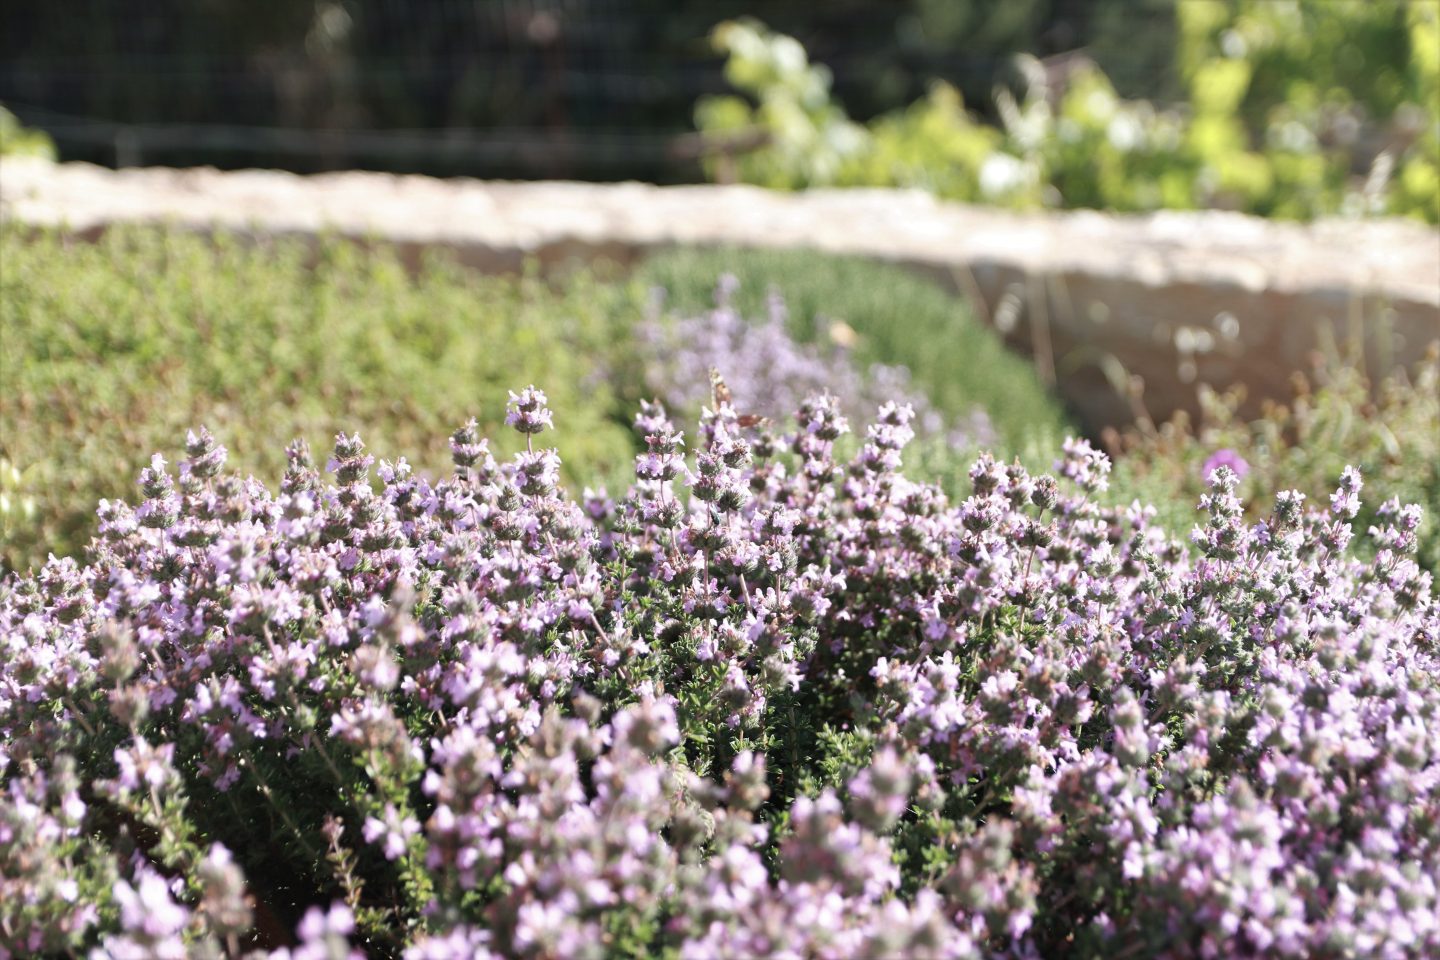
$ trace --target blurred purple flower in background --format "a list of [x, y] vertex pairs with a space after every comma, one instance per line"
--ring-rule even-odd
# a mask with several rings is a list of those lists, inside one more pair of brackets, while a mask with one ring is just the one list
[[878, 364], [859, 367], [851, 350], [856, 334], [840, 321], [830, 324], [829, 347], [797, 342], [787, 330], [787, 310], [782, 297], [772, 292], [764, 320], [745, 319], [731, 302], [739, 280], [727, 273], [717, 283], [714, 308], [697, 316], [662, 316], [663, 292], [657, 291], [654, 310], [639, 332], [646, 351], [647, 386], [667, 408], [693, 415], [710, 402], [709, 370], [718, 369], [745, 411], [776, 419], [788, 417], [808, 395], [823, 393], [834, 394], [846, 416], [860, 424], [872, 422], [876, 410], [888, 399], [912, 406], [915, 412], [914, 430], [922, 437], [939, 437], [956, 451], [995, 443], [996, 435], [986, 412], [978, 407], [954, 420], [935, 408], [905, 366]]
[[1249, 472], [1250, 466], [1238, 452], [1229, 448], [1223, 448], [1211, 454], [1202, 467], [1202, 477], [1208, 483], [1215, 470], [1223, 466], [1232, 470], [1238, 478], [1243, 479]]

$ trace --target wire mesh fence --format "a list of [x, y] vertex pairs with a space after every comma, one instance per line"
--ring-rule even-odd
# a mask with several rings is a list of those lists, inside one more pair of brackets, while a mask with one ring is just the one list
[[1120, 88], [1162, 96], [1169, 86], [1171, 0], [838, 0], [825, 4], [780, 0], [758, 5], [726, 0], [88, 0], [8, 4], [0, 15], [0, 103], [53, 137], [63, 157], [120, 166], [143, 164], [282, 167], [302, 171], [351, 167], [448, 175], [680, 181], [699, 179], [691, 112], [698, 97], [727, 90], [721, 63], [705, 39], [715, 22], [756, 12], [775, 28], [800, 38], [815, 59], [833, 68], [837, 97], [859, 118], [899, 106], [919, 96], [932, 78], [952, 82], [982, 111], [1018, 51], [1050, 54], [1086, 45], [1102, 58]]

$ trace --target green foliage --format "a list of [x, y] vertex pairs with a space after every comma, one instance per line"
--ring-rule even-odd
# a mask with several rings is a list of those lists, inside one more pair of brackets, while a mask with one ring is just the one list
[[[977, 322], [961, 300], [904, 268], [852, 258], [797, 251], [717, 249], [687, 249], [659, 253], [641, 266], [636, 277], [648, 285], [666, 288], [669, 305], [683, 311], [709, 308], [718, 276], [732, 272], [741, 283], [732, 300], [743, 316], [762, 316], [770, 289], [782, 291], [789, 312], [790, 333], [803, 342], [822, 342], [830, 336], [854, 334], [853, 356], [861, 366], [876, 362], [903, 365], [911, 371], [913, 382], [943, 414], [964, 415], [977, 406], [986, 411], [1000, 439], [997, 454], [1029, 456], [1053, 450], [1071, 427], [1058, 402], [1048, 393], [1027, 361], [1007, 351], [994, 333]], [[943, 466], [968, 466], [968, 461]]]
[[[559, 416], [581, 425], [562, 444], [567, 481], [576, 487], [628, 477], [636, 444], [628, 424], [645, 390], [630, 332], [648, 285], [665, 284], [674, 310], [705, 310], [722, 271], [742, 277], [736, 305], [748, 316], [762, 316], [765, 295], [774, 286], [786, 295], [794, 334], [811, 341], [829, 336], [837, 320], [854, 331], [856, 361], [905, 365], [942, 414], [986, 410], [1005, 451], [1022, 454], [1056, 447], [1068, 424], [1028, 366], [973, 320], [957, 298], [899, 268], [806, 252], [687, 251], [662, 254], [640, 268], [636, 283], [612, 283], [588, 272], [549, 286], [535, 277], [487, 279], [436, 258], [413, 276], [391, 254], [336, 240], [311, 249], [295, 241], [253, 243], [224, 235], [210, 240], [151, 230], [115, 230], [95, 246], [9, 227], [0, 232], [5, 349], [0, 359], [0, 453], [15, 469], [0, 470], [0, 568], [25, 568], [54, 554], [77, 554], [94, 531], [93, 503], [130, 496], [146, 450], [176, 450], [187, 429], [203, 424], [231, 439], [231, 457], [245, 470], [272, 481], [284, 472], [283, 445], [297, 435], [323, 450], [339, 430], [362, 430], [378, 451], [413, 450], [419, 471], [445, 470], [451, 457], [444, 438], [471, 415], [512, 446], [513, 431], [500, 430], [508, 388], [518, 381], [542, 384]], [[910, 461], [921, 472], [945, 480], [966, 464], [965, 456], [917, 443]]]
[[1128, 434], [1112, 475], [1112, 496], [1118, 504], [1137, 498], [1162, 508], [1161, 521], [1181, 535], [1197, 521], [1195, 511], [1183, 509], [1205, 491], [1204, 463], [1218, 451], [1233, 450], [1250, 468], [1241, 485], [1246, 494], [1295, 488], [1322, 506], [1347, 465], [1358, 467], [1365, 481], [1365, 501], [1355, 525], [1358, 532], [1380, 524], [1376, 510], [1392, 498], [1421, 505], [1426, 510], [1420, 531], [1418, 559], [1423, 566], [1440, 575], [1440, 383], [1440, 354], [1433, 352], [1410, 372], [1388, 379], [1374, 392], [1356, 364], [1331, 359], [1318, 368], [1312, 382], [1297, 377], [1297, 396], [1289, 406], [1270, 406], [1259, 420], [1247, 421], [1237, 414], [1242, 395], [1202, 391], [1203, 413], [1198, 425], [1181, 416], [1159, 429]]
[[803, 47], [791, 37], [770, 34], [747, 22], [727, 22], [713, 32], [716, 46], [730, 55], [724, 70], [729, 83], [757, 98], [754, 107], [738, 96], [703, 98], [696, 107], [697, 124], [702, 131], [723, 133], [759, 126], [771, 137], [767, 148], [744, 156], [740, 162], [742, 179], [781, 189], [794, 189], [837, 181], [850, 161], [868, 147], [867, 132], [848, 118], [842, 108], [831, 100], [831, 76], [828, 68], [810, 63]]
[[1178, 63], [1193, 107], [1192, 152], [1201, 160], [1220, 201], [1269, 215], [1299, 218], [1325, 212], [1389, 212], [1440, 220], [1440, 180], [1436, 174], [1440, 148], [1440, 6], [1429, 2], [1316, 3], [1233, 0], [1227, 3], [1188, 3], [1177, 6], [1179, 33]]
[[1259, 0], [1179, 4], [1177, 59], [1189, 102], [1175, 110], [1121, 97], [1098, 66], [1082, 61], [1072, 68], [1062, 89], [1052, 89], [1046, 69], [1031, 57], [1020, 58], [1026, 93], [1019, 101], [1006, 89], [997, 90], [998, 128], [971, 118], [957, 90], [938, 82], [925, 99], [863, 125], [854, 123], [830, 96], [831, 74], [809, 61], [799, 44], [750, 20], [721, 24], [712, 37], [727, 58], [727, 77], [745, 96], [705, 97], [696, 107], [696, 123], [703, 132], [722, 134], [760, 130], [769, 138], [765, 146], [732, 162], [740, 179], [783, 190], [819, 186], [895, 186], [926, 189], [948, 199], [1030, 208], [1042, 206], [1091, 207], [1126, 211], [1220, 207], [1285, 218], [1387, 212], [1440, 221], [1440, 53], [1440, 5], [1390, 2], [1305, 4]]
[[0, 297], [6, 346], [0, 358], [0, 456], [25, 467], [24, 490], [36, 506], [28, 521], [22, 509], [7, 510], [0, 567], [21, 567], [81, 549], [93, 531], [93, 506], [99, 498], [134, 497], [134, 479], [151, 450], [175, 450], [187, 429], [203, 424], [231, 439], [233, 459], [271, 482], [284, 472], [283, 445], [298, 435], [324, 450], [339, 430], [360, 428], [379, 450], [417, 451], [417, 470], [449, 468], [447, 435], [472, 415], [506, 443], [515, 435], [501, 426], [508, 389], [517, 383], [543, 383], [557, 410], [579, 426], [561, 446], [572, 481], [627, 468], [634, 449], [623, 412], [600, 372], [622, 324], [639, 309], [626, 286], [605, 284], [582, 274], [552, 289], [534, 277], [489, 279], [435, 259], [414, 277], [391, 255], [336, 240], [311, 251], [298, 241], [248, 243], [232, 237], [201, 238], [149, 230], [115, 230], [94, 246], [7, 227], [0, 234]]
[[55, 147], [51, 138], [44, 132], [23, 127], [13, 113], [0, 105], [0, 156], [26, 156], [52, 160], [57, 159]]

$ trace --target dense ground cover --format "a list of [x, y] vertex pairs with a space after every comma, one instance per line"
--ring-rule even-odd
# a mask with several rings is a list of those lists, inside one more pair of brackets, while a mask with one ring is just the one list
[[614, 340], [628, 290], [581, 277], [552, 288], [532, 279], [481, 277], [437, 260], [418, 277], [410, 278], [394, 258], [341, 242], [325, 243], [313, 259], [298, 241], [249, 242], [137, 229], [114, 231], [95, 246], [6, 227], [0, 234], [0, 301], [6, 341], [0, 355], [0, 453], [24, 473], [23, 490], [36, 501], [32, 521], [17, 516], [7, 524], [2, 563], [42, 562], [46, 551], [74, 552], [94, 533], [93, 506], [99, 498], [127, 496], [150, 451], [165, 448], [199, 422], [226, 433], [240, 468], [274, 480], [284, 468], [283, 446], [296, 436], [323, 443], [343, 428], [362, 428], [376, 441], [408, 450], [420, 468], [440, 468], [449, 461], [442, 437], [472, 414], [491, 427], [501, 422], [508, 383], [546, 376], [558, 403], [579, 429], [561, 445], [564, 455], [587, 474], [626, 464], [631, 454], [629, 432], [596, 359]]
[[[0, 362], [0, 571], [79, 551], [94, 531], [93, 508], [98, 499], [128, 496], [149, 451], [169, 449], [186, 428], [201, 422], [227, 435], [236, 467], [273, 483], [284, 472], [283, 445], [297, 435], [319, 445], [341, 430], [362, 430], [373, 442], [408, 452], [417, 471], [435, 473], [449, 466], [444, 437], [453, 424], [477, 415], [483, 430], [498, 425], [510, 383], [541, 379], [572, 430], [560, 444], [566, 479], [578, 487], [623, 478], [641, 442], [629, 426], [640, 399], [694, 387], [697, 377], [644, 362], [658, 342], [649, 332], [709, 322], [716, 280], [728, 270], [744, 275], [733, 321], [765, 325], [764, 289], [779, 283], [792, 303], [790, 334], [768, 337], [765, 365], [793, 357], [792, 372], [806, 362], [794, 338], [814, 340], [813, 320], [820, 312], [841, 318], [857, 331], [854, 358], [827, 357], [823, 373], [840, 377], [828, 387], [874, 399], [913, 369], [914, 397], [958, 427], [989, 410], [1000, 451], [1062, 436], [1063, 416], [1022, 360], [1008, 356], [953, 296], [901, 270], [814, 255], [762, 258], [731, 252], [664, 259], [633, 281], [583, 271], [558, 280], [483, 277], [436, 259], [413, 277], [389, 254], [334, 240], [313, 253], [297, 242], [200, 238], [142, 229], [116, 230], [94, 246], [0, 227], [0, 310], [5, 340]], [[754, 395], [746, 373], [761, 361], [743, 351], [706, 356], [736, 384], [741, 405]], [[940, 444], [923, 458], [926, 475], [957, 473], [950, 444]], [[673, 282], [672, 310], [653, 312], [649, 286]], [[984, 360], [962, 378], [947, 376], [942, 365], [968, 356]], [[938, 344], [931, 355], [911, 347], [910, 329]], [[876, 363], [889, 365], [882, 383], [870, 375]]]
[[[1440, 400], [1434, 359], [1370, 397], [1349, 369], [1329, 370], [1288, 409], [1247, 425], [1217, 400], [1205, 422], [1132, 434], [1117, 468], [1082, 441], [1060, 442], [1063, 420], [1028, 371], [938, 289], [898, 271], [812, 255], [718, 251], [661, 255], [628, 283], [480, 279], [439, 264], [418, 276], [352, 245], [256, 247], [121, 231], [97, 247], [4, 233], [6, 313], [0, 515], [26, 495], [40, 500], [28, 550], [98, 533], [88, 552], [0, 582], [0, 956], [88, 951], [111, 956], [373, 956], [1428, 957], [1440, 949], [1440, 609], [1433, 592], [1434, 511]], [[283, 431], [338, 431], [330, 456], [259, 447]], [[555, 381], [555, 400], [504, 389], [512, 370]], [[415, 460], [374, 460], [346, 421], [373, 427], [380, 453], [419, 450]], [[645, 395], [664, 397], [702, 420], [687, 437]], [[1026, 467], [967, 452], [974, 438], [1026, 454]], [[228, 447], [202, 429], [181, 441], [184, 417], [209, 420]], [[168, 452], [136, 473], [127, 460], [146, 447]], [[707, 376], [721, 367], [735, 403]]]
[[800, 343], [788, 330], [788, 305], [776, 286], [769, 295], [763, 319], [749, 319], [740, 312], [732, 300], [740, 282], [734, 274], [721, 275], [711, 309], [666, 317], [661, 311], [664, 288], [655, 288], [657, 310], [638, 327], [645, 382], [669, 408], [698, 414], [720, 388], [710, 374], [715, 371], [734, 395], [744, 397], [748, 415], [781, 419], [811, 393], [829, 390], [839, 398], [845, 415], [866, 422], [885, 399], [912, 405], [917, 434], [951, 452], [996, 444], [998, 440], [992, 419], [978, 403], [960, 417], [944, 415], [915, 383], [908, 367], [876, 362], [862, 369], [852, 354], [859, 335], [844, 321], [832, 320], [820, 343]]
[[1413, 555], [1419, 511], [1396, 506], [1371, 531], [1377, 562], [1357, 563], [1350, 548], [1364, 480], [1348, 470], [1328, 501], [1280, 492], [1258, 522], [1246, 523], [1229, 469], [1214, 472], [1191, 553], [1153, 524], [1147, 507], [1102, 508], [1111, 464], [1083, 442], [1066, 443], [1053, 478], [978, 458], [963, 502], [903, 475], [912, 411], [887, 404], [849, 459], [835, 459], [847, 425], [831, 399], [811, 398], [788, 427], [747, 426], [723, 403], [685, 438], [656, 406], [642, 410], [634, 486], [614, 499], [575, 497], [561, 487], [544, 397], [529, 389], [512, 398], [508, 420], [524, 450], [499, 459], [471, 424], [451, 436], [453, 471], [430, 482], [342, 434], [323, 468], [297, 445], [278, 490], [227, 473], [225, 449], [206, 432], [191, 436], [177, 471], [159, 458], [141, 474], [139, 504], [108, 503], [91, 562], [60, 561], [0, 589], [1, 945], [12, 954], [100, 947], [112, 956], [221, 956], [278, 947], [282, 957], [344, 956], [352, 944], [376, 956], [1428, 957], [1440, 950], [1440, 611]]

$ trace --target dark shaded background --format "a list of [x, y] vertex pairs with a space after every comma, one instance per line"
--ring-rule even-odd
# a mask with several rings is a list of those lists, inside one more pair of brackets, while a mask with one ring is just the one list
[[0, 6], [0, 103], [52, 136], [63, 159], [118, 165], [274, 167], [304, 172], [349, 168], [502, 178], [640, 179], [664, 183], [703, 179], [694, 155], [692, 109], [698, 96], [726, 91], [721, 61], [710, 49], [706, 34], [720, 20], [748, 14], [800, 39], [815, 60], [833, 68], [839, 100], [857, 120], [909, 103], [936, 77], [959, 86], [973, 110], [989, 113], [995, 84], [1014, 80], [1013, 54], [1024, 51], [1044, 57], [1083, 47], [1107, 71], [1123, 95], [1169, 99], [1175, 92], [1172, 0], [778, 0], [762, 4], [711, 0], [20, 0]]

